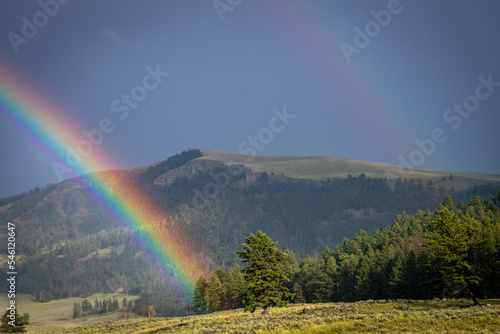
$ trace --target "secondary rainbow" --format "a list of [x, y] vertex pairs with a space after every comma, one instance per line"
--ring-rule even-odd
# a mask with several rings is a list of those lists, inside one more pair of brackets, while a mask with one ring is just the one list
[[[416, 120], [409, 118], [406, 110], [416, 108], [412, 103], [404, 102], [412, 96], [397, 96], [387, 88], [392, 86], [386, 81], [387, 73], [395, 72], [389, 68], [380, 69], [380, 64], [392, 63], [393, 49], [382, 55], [375, 54], [379, 57], [385, 57], [387, 60], [360, 55], [350, 65], [346, 60], [339, 46], [342, 41], [352, 43], [352, 39], [355, 33], [353, 27], [357, 25], [363, 27], [366, 22], [359, 19], [359, 12], [354, 13], [352, 7], [340, 2], [335, 4], [337, 12], [328, 12], [329, 5], [320, 5], [305, 1], [292, 3], [287, 6], [281, 6], [273, 2], [266, 2], [266, 10], [262, 10], [262, 15], [268, 15], [279, 24], [285, 25], [289, 32], [290, 45], [301, 45], [297, 52], [316, 72], [318, 77], [328, 84], [331, 89], [332, 105], [338, 105], [340, 100], [349, 105], [349, 113], [357, 113], [361, 124], [366, 118], [377, 119], [392, 131], [398, 143], [410, 142], [414, 139], [408, 129], [415, 127]], [[400, 71], [410, 78], [415, 78], [418, 74], [409, 71]], [[360, 96], [359, 92], [363, 92], [362, 97], [357, 99], [351, 97]], [[367, 54], [371, 47], [362, 51]], [[386, 32], [382, 31], [380, 40]], [[407, 4], [401, 4], [405, 9]], [[398, 29], [395, 25], [392, 29]], [[374, 44], [379, 42], [375, 39]], [[402, 81], [409, 81], [402, 78]]]
[[[183, 293], [188, 296], [192, 295], [196, 276], [200, 271], [194, 264], [194, 255], [186, 242], [184, 243], [174, 236], [159, 232], [151, 222], [160, 219], [165, 219], [150, 206], [146, 205], [147, 201], [144, 196], [131, 186], [111, 184], [102, 174], [94, 172], [110, 169], [114, 164], [111, 156], [95, 150], [77, 165], [72, 167], [77, 175], [82, 175], [95, 186], [85, 188], [86, 194], [119, 226], [126, 227], [132, 231], [136, 240], [160, 265], [165, 273], [174, 280]], [[0, 117], [3, 123], [10, 127], [22, 141], [32, 147], [37, 153], [41, 153], [49, 162], [56, 161], [65, 161], [68, 146], [72, 147], [82, 140], [80, 129], [75, 121], [66, 118], [63, 110], [40, 94], [30, 86], [29, 82], [0, 62]]]

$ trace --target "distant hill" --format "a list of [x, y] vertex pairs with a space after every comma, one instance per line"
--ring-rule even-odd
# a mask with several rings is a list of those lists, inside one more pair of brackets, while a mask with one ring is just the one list
[[[301, 258], [338, 245], [344, 237], [352, 237], [360, 228], [370, 232], [393, 223], [397, 214], [436, 209], [446, 195], [451, 195], [456, 203], [467, 203], [476, 195], [486, 198], [496, 195], [500, 185], [500, 176], [471, 173], [457, 173], [416, 170], [411, 177], [398, 176], [398, 167], [343, 158], [247, 156], [213, 151], [192, 149], [147, 167], [101, 172], [101, 177], [106, 179], [112, 193], [125, 183], [146, 196], [137, 199], [155, 210], [150, 223], [158, 233], [181, 235], [187, 241], [193, 257], [185, 260], [200, 266], [200, 273], [220, 267], [228, 269], [239, 261], [235, 251], [249, 234], [261, 230], [279, 243], [279, 247], [292, 249]], [[0, 224], [16, 222], [16, 248], [19, 274], [18, 291], [31, 294], [39, 300], [90, 295], [97, 292], [113, 292], [121, 288], [129, 294], [149, 294], [169, 286], [168, 279], [151, 270], [151, 260], [140, 246], [134, 243], [131, 231], [115, 225], [95, 202], [86, 197], [85, 187], [99, 187], [82, 176], [27, 193], [0, 200]], [[159, 315], [182, 315], [181, 297], [173, 289]], [[0, 245], [0, 265], [5, 269], [7, 262], [7, 243]], [[5, 270], [1, 271], [2, 291], [6, 291]], [[0, 238], [7, 239], [6, 228], [0, 232]]]
[[[420, 169], [408, 169], [383, 163], [362, 161], [348, 158], [317, 156], [249, 156], [210, 150], [201, 150], [203, 156], [196, 160], [210, 160], [219, 161], [227, 165], [240, 164], [255, 172], [264, 172], [282, 175], [292, 178], [318, 180], [325, 180], [329, 178], [344, 178], [349, 175], [356, 176], [362, 174], [372, 178], [394, 178], [432, 180], [437, 183], [436, 187], [443, 186], [447, 189], [464, 190], [472, 186], [489, 182], [500, 182], [500, 175], [496, 175], [467, 172], [436, 171]], [[446, 182], [441, 182], [442, 178], [447, 178]], [[451, 174], [453, 179], [449, 180]]]

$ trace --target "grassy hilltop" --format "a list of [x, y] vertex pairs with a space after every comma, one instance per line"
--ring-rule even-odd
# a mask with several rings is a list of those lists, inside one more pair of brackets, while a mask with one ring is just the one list
[[212, 160], [222, 162], [227, 165], [236, 164], [241, 164], [255, 172], [265, 172], [300, 179], [323, 180], [330, 178], [345, 178], [350, 174], [354, 176], [364, 173], [367, 177], [376, 178], [409, 178], [438, 181], [451, 175], [455, 177], [454, 182], [448, 182], [441, 184], [447, 188], [453, 187], [457, 190], [462, 190], [475, 184], [481, 184], [489, 181], [494, 182], [500, 182], [500, 175], [495, 175], [467, 172], [437, 171], [413, 168], [407, 169], [385, 163], [362, 161], [349, 158], [339, 157], [311, 156], [251, 156], [208, 150], [201, 150], [203, 156], [196, 160]]

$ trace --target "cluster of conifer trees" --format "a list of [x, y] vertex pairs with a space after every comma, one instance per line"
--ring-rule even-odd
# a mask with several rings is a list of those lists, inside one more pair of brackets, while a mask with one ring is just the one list
[[221, 269], [217, 269], [209, 278], [208, 283], [205, 277], [201, 276], [196, 283], [191, 310], [198, 314], [203, 314], [218, 311], [239, 308], [243, 306], [243, 298], [247, 288], [247, 283], [237, 264], [234, 268], [227, 272]]
[[181, 166], [194, 159], [201, 157], [203, 155], [199, 149], [189, 149], [170, 157], [166, 160], [159, 163], [147, 169], [142, 175], [143, 179], [148, 182], [153, 182], [155, 178], [160, 176], [169, 170], [177, 168]]
[[[478, 302], [476, 298], [496, 298], [500, 296], [500, 229], [500, 191], [498, 198], [487, 201], [477, 197], [467, 205], [454, 206], [452, 199], [448, 196], [435, 212], [421, 211], [413, 215], [398, 215], [395, 223], [370, 235], [362, 230], [350, 239], [346, 239], [333, 251], [327, 248], [316, 256], [308, 256], [299, 262], [292, 251], [284, 251], [289, 256], [279, 265], [289, 280], [285, 286], [295, 294], [294, 303], [307, 303], [401, 298], [410, 299], [431, 299], [437, 297], [466, 297]], [[207, 284], [202, 276], [196, 286], [192, 307], [195, 312], [201, 313], [231, 308], [231, 302], [218, 302], [229, 300], [228, 293], [234, 286], [227, 273], [219, 269], [211, 277]], [[244, 284], [241, 283], [238, 295], [244, 296]], [[238, 275], [233, 268], [232, 276]], [[236, 303], [234, 307], [242, 306]]]
[[[96, 298], [93, 304], [87, 299], [85, 299], [80, 303], [75, 302], [73, 306], [73, 318], [77, 318], [81, 316], [95, 315], [100, 314], [104, 314], [113, 312], [119, 309], [119, 303], [115, 296], [113, 299], [109, 298], [107, 299], [99, 300]], [[132, 309], [133, 305], [132, 301], [128, 302], [128, 304], [125, 296], [122, 302], [122, 307]]]

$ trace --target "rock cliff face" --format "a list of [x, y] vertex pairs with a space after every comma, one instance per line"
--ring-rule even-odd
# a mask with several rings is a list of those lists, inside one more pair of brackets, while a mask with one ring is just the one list
[[182, 177], [186, 177], [191, 180], [196, 174], [210, 170], [217, 167], [223, 167], [226, 165], [220, 161], [199, 159], [195, 159], [182, 166], [168, 171], [160, 176], [154, 180], [154, 185], [168, 185], [174, 182], [177, 178]]
[[[177, 178], [186, 177], [190, 180], [199, 173], [207, 172], [215, 168], [229, 167], [225, 163], [215, 160], [199, 159], [195, 159], [180, 167], [170, 170], [153, 180], [155, 185], [169, 185], [174, 182]], [[262, 176], [263, 172], [255, 172], [242, 165], [238, 164], [234, 166], [236, 171], [238, 171], [245, 176], [235, 183], [236, 185], [245, 187], [254, 183]], [[280, 175], [276, 175], [273, 173], [268, 173], [267, 177], [269, 180], [281, 182], [311, 182], [316, 183], [318, 182], [306, 179], [295, 179]]]

